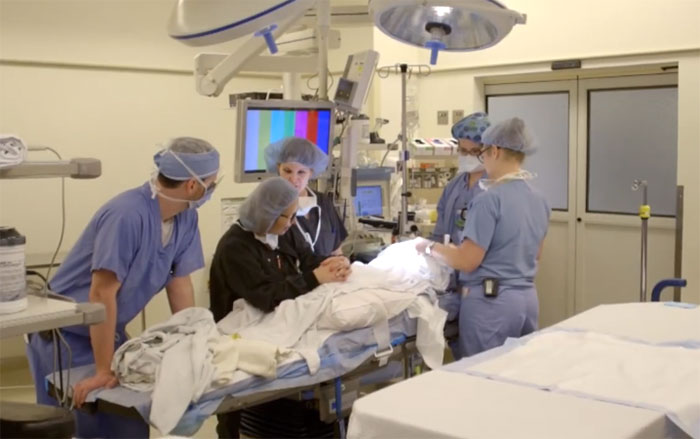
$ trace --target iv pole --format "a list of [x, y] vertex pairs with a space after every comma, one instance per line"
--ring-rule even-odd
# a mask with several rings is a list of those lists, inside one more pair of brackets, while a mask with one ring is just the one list
[[409, 191], [408, 168], [408, 162], [410, 158], [410, 153], [408, 147], [408, 133], [407, 82], [409, 73], [409, 69], [416, 68], [418, 77], [430, 75], [430, 67], [425, 65], [418, 65], [398, 64], [393, 66], [388, 66], [377, 69], [377, 73], [380, 78], [387, 78], [391, 72], [401, 74], [401, 132], [400, 136], [401, 142], [401, 148], [397, 170], [402, 172], [401, 211], [398, 220], [398, 225], [399, 239], [407, 235], [408, 203], [408, 199], [413, 194]]
[[642, 190], [642, 204], [639, 208], [639, 216], [642, 221], [641, 236], [641, 246], [640, 293], [640, 302], [647, 302], [647, 262], [648, 230], [648, 220], [651, 216], [651, 209], [648, 204], [648, 199], [647, 190], [648, 186], [646, 180], [637, 179], [633, 181], [632, 191]]
[[407, 224], [408, 196], [411, 196], [408, 185], [408, 165], [409, 155], [407, 139], [407, 74], [408, 68], [407, 64], [400, 64], [401, 78], [401, 97], [402, 101], [401, 132], [402, 149], [400, 162], [402, 169], [402, 176], [401, 211], [399, 221], [399, 237], [405, 236]]

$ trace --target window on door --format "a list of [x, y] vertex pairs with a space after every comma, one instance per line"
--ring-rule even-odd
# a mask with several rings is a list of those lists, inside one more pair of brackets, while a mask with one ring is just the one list
[[648, 184], [648, 201], [654, 216], [675, 216], [677, 153], [678, 94], [677, 87], [655, 87], [630, 89], [588, 90], [588, 109], [587, 212], [598, 213], [636, 215], [642, 201], [641, 194], [632, 192], [631, 185], [635, 179], [646, 180]]
[[520, 117], [533, 134], [536, 147], [536, 153], [526, 158], [523, 168], [538, 175], [531, 183], [548, 199], [551, 209], [564, 211], [568, 210], [569, 156], [569, 92], [549, 92], [532, 94], [487, 96], [487, 112], [492, 125], [512, 117]]

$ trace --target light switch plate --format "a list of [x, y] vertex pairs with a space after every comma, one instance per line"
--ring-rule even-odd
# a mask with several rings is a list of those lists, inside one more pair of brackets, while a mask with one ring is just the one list
[[449, 116], [448, 111], [442, 111], [442, 110], [437, 112], [437, 124], [440, 125], [448, 125], [449, 121]]
[[464, 110], [452, 110], [452, 124], [454, 124], [458, 122], [460, 120], [464, 118]]

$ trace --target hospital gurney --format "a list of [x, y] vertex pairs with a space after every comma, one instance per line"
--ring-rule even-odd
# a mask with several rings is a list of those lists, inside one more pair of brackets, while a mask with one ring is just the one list
[[[359, 394], [359, 385], [364, 377], [398, 360], [403, 364], [403, 375], [407, 377], [412, 374], [411, 363], [416, 352], [415, 341], [417, 322], [404, 312], [389, 321], [392, 348], [378, 353], [371, 327], [333, 334], [320, 348], [321, 368], [312, 376], [305, 362], [299, 361], [279, 367], [277, 379], [253, 377], [224, 388], [207, 393], [197, 403], [190, 406], [174, 432], [183, 435], [192, 435], [209, 416], [255, 406], [273, 400], [285, 397], [301, 399], [318, 399], [321, 419], [328, 422], [348, 415], [352, 404]], [[151, 400], [150, 393], [133, 391], [123, 387], [96, 392], [96, 397], [88, 398], [89, 403], [84, 406], [85, 410], [113, 413], [125, 416], [137, 416], [149, 420]], [[441, 308], [448, 310], [448, 320], [454, 320], [459, 304], [459, 298], [455, 293], [438, 296]], [[94, 365], [70, 369], [70, 383], [63, 388], [68, 388], [94, 372]], [[456, 321], [445, 326], [445, 338], [450, 339], [457, 335]], [[52, 376], [48, 376], [48, 384], [53, 388]], [[339, 396], [341, 405], [334, 404]]]
[[[669, 408], [638, 401], [591, 396], [590, 392], [568, 391], [576, 381], [563, 382], [561, 387], [545, 387], [523, 382], [521, 370], [536, 364], [545, 380], [550, 372], [547, 367], [535, 362], [528, 364], [513, 362], [516, 349], [544, 335], [580, 335], [593, 334], [597, 337], [606, 337], [618, 342], [662, 349], [683, 349], [694, 358], [700, 348], [700, 308], [692, 305], [669, 303], [633, 303], [629, 304], [602, 305], [566, 320], [552, 327], [473, 357], [468, 358], [363, 397], [354, 403], [348, 433], [349, 438], [400, 437], [404, 438], [545, 437], [587, 438], [594, 437], [697, 437], [699, 423], [700, 393], [685, 413], [686, 422]], [[692, 373], [683, 377], [686, 386], [697, 389], [700, 367], [698, 362], [695, 377]], [[658, 373], [668, 372], [673, 376], [674, 364], [663, 369], [649, 363], [649, 370]], [[509, 359], [510, 365], [497, 364], [500, 358]], [[573, 374], [571, 380], [580, 375]]]

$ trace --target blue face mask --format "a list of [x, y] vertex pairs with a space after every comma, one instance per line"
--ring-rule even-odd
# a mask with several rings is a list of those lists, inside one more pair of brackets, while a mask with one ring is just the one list
[[205, 203], [210, 200], [216, 186], [216, 181], [207, 188], [205, 188], [205, 193], [200, 199], [188, 202], [188, 207], [195, 209], [201, 207]]
[[[177, 154], [170, 150], [166, 151], [171, 153], [174, 157], [203, 188], [204, 186], [205, 192], [202, 197], [197, 200], [187, 200], [188, 204], [188, 208], [192, 208], [195, 209], [200, 207], [210, 199], [216, 187], [223, 177], [222, 175], [214, 182], [207, 187], [199, 176], [194, 173], [182, 160]], [[161, 192], [161, 196], [163, 195]]]

